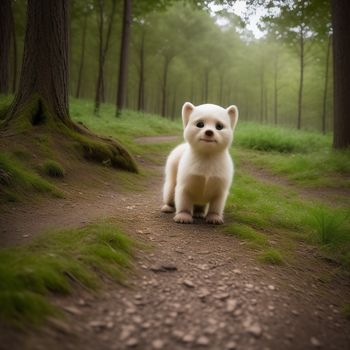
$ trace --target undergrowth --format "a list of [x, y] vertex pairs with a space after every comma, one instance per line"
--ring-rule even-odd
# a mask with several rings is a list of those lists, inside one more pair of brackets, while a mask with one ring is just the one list
[[48, 297], [52, 294], [70, 294], [77, 285], [94, 291], [101, 285], [99, 281], [102, 275], [107, 276], [118, 282], [122, 281], [130, 267], [135, 245], [134, 241], [126, 236], [114, 225], [106, 223], [87, 226], [83, 228], [52, 232], [47, 233], [35, 239], [30, 243], [24, 246], [4, 249], [0, 250], [0, 321], [20, 326], [27, 324], [38, 325], [50, 315], [59, 313], [58, 309], [51, 304]]
[[47, 192], [56, 197], [63, 197], [62, 192], [56, 187], [28, 168], [27, 168], [21, 163], [9, 154], [0, 152], [0, 193], [4, 193], [3, 198], [6, 201], [15, 201], [19, 200], [21, 196], [25, 195], [26, 191], [31, 191], [35, 190], [39, 192]]

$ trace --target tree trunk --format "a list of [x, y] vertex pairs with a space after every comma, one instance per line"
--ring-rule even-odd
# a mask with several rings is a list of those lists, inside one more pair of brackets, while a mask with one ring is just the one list
[[12, 91], [13, 95], [16, 91], [17, 77], [17, 40], [16, 36], [15, 23], [12, 8], [11, 11], [11, 33], [13, 48], [13, 60], [12, 86]]
[[76, 98], [80, 98], [81, 83], [83, 70], [84, 66], [85, 56], [86, 38], [87, 20], [87, 13], [85, 13], [84, 18], [83, 26], [82, 41], [81, 53], [80, 60], [78, 75], [78, 79], [76, 93]]
[[264, 57], [263, 57], [261, 66], [260, 79], [260, 120], [263, 124], [264, 118], [264, 103], [265, 85], [265, 78], [264, 74], [265, 66]]
[[23, 60], [18, 92], [9, 110], [9, 119], [15, 119], [21, 115], [21, 111], [25, 108], [27, 104], [32, 103], [34, 98], [37, 102], [38, 113], [33, 115], [32, 124], [43, 122], [40, 118], [43, 117], [41, 108], [46, 107], [51, 114], [65, 124], [69, 125], [73, 125], [68, 115], [68, 1], [40, 0], [28, 0], [27, 17], [27, 27], [25, 36], [24, 47]]
[[166, 115], [167, 95], [167, 81], [169, 66], [171, 60], [169, 57], [165, 56], [163, 72], [162, 91], [162, 103], [161, 114], [164, 118]]
[[174, 120], [175, 118], [176, 112], [176, 108], [177, 92], [177, 88], [175, 85], [174, 89], [174, 93], [173, 98], [172, 105], [171, 120]]
[[119, 73], [117, 94], [116, 111], [116, 116], [119, 117], [124, 106], [126, 93], [127, 84], [128, 62], [129, 44], [130, 30], [132, 15], [132, 0], [124, 0], [123, 23], [122, 28], [122, 32], [120, 54]]
[[104, 70], [105, 62], [109, 46], [110, 39], [112, 27], [116, 6], [116, 0], [113, 0], [112, 5], [110, 16], [108, 22], [107, 32], [105, 42], [103, 38], [104, 36], [104, 0], [99, 0], [99, 62], [98, 76], [97, 80], [95, 99], [95, 106], [94, 113], [98, 116], [101, 102], [105, 102], [105, 85]]
[[347, 0], [331, 0], [332, 12], [333, 34], [334, 89], [334, 126], [333, 147], [337, 149], [346, 148], [350, 146], [350, 100], [349, 96], [350, 86], [350, 48], [349, 44], [350, 30], [350, 2]]
[[12, 13], [11, 4], [11, 0], [1, 0], [0, 3], [0, 94], [7, 94], [9, 90], [9, 74], [8, 76], [9, 68], [9, 58], [11, 39], [11, 19]]
[[267, 124], [269, 120], [268, 115], [268, 89], [269, 88], [265, 87], [264, 100], [264, 119]]
[[99, 47], [98, 72], [96, 86], [95, 97], [95, 101], [94, 114], [98, 116], [101, 100], [101, 89], [103, 70], [103, 35], [104, 29], [103, 31], [104, 25], [104, 0], [99, 0], [98, 3], [98, 12], [99, 16], [98, 27]]
[[277, 125], [278, 123], [278, 53], [276, 52], [274, 63], [274, 124]]
[[139, 111], [143, 111], [145, 107], [144, 104], [144, 55], [144, 47], [145, 37], [145, 33], [146, 32], [142, 31], [141, 38], [141, 43], [139, 55], [140, 63], [140, 74], [139, 78], [138, 97], [138, 105], [137, 110]]
[[300, 77], [299, 81], [298, 100], [297, 121], [297, 129], [301, 129], [302, 111], [303, 88], [304, 74], [304, 29], [301, 29], [300, 38]]
[[330, 54], [331, 40], [331, 36], [329, 36], [328, 39], [327, 50], [326, 55], [325, 74], [324, 90], [323, 99], [322, 121], [322, 133], [325, 134], [326, 132], [326, 122], [327, 102], [328, 85], [329, 77], [329, 64]]

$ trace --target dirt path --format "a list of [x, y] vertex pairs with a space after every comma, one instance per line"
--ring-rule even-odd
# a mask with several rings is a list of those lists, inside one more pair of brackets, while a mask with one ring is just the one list
[[[14, 334], [11, 330], [0, 333], [0, 349], [172, 349], [311, 349], [315, 348], [332, 349], [350, 349], [350, 323], [340, 315], [339, 308], [350, 299], [349, 281], [337, 279], [326, 284], [322, 278], [328, 267], [316, 259], [307, 248], [300, 249], [300, 265], [277, 267], [263, 265], [257, 262], [250, 250], [240, 241], [224, 233], [222, 227], [210, 226], [199, 220], [193, 225], [179, 225], [172, 222], [172, 215], [160, 213], [162, 176], [160, 167], [158, 176], [152, 177], [146, 191], [120, 194], [112, 190], [101, 192], [98, 198], [86, 194], [86, 199], [71, 203], [61, 200], [62, 205], [54, 208], [36, 208], [34, 212], [19, 212], [15, 226], [19, 238], [26, 229], [30, 234], [43, 229], [51, 223], [58, 226], [79, 225], [98, 220], [103, 216], [112, 218], [129, 234], [137, 237], [150, 245], [152, 249], [138, 254], [134, 273], [124, 287], [114, 285], [107, 281], [103, 292], [92, 295], [81, 290], [73, 296], [53, 300], [66, 310], [67, 321], [55, 321], [42, 331], [25, 334]], [[37, 219], [29, 221], [34, 214]]]

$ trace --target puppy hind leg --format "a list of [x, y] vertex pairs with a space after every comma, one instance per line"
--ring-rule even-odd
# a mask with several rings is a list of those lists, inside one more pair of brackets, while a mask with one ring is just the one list
[[163, 192], [163, 198], [164, 204], [161, 210], [163, 212], [167, 213], [171, 213], [175, 212], [174, 196], [175, 194], [175, 186], [176, 186], [175, 182], [166, 181], [164, 185]]

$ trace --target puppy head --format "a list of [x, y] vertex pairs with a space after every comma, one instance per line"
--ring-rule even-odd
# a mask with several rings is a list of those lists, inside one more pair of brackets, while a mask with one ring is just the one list
[[211, 104], [206, 104], [195, 106], [187, 101], [183, 106], [182, 111], [182, 116], [184, 128], [184, 139], [190, 144], [193, 149], [202, 153], [213, 153], [218, 152], [230, 147], [233, 137], [233, 132], [238, 120], [238, 111], [237, 107], [233, 105], [225, 109], [219, 106]]

